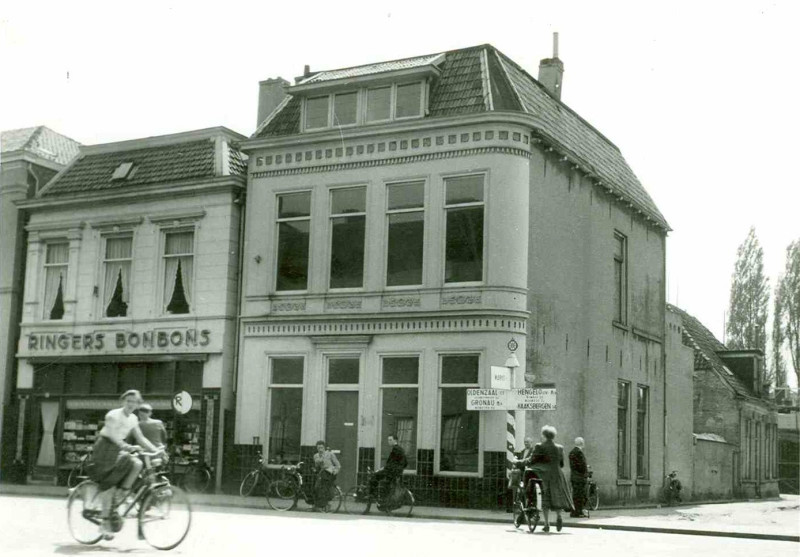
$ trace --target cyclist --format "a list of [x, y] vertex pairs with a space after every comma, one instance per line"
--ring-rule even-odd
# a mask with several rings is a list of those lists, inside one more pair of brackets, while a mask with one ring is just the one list
[[314, 456], [314, 464], [317, 471], [315, 486], [315, 493], [313, 511], [320, 511], [324, 510], [330, 498], [331, 489], [335, 481], [335, 476], [339, 473], [341, 466], [335, 454], [327, 448], [325, 442], [321, 440], [316, 443], [317, 452]]
[[[113, 491], [113, 487], [120, 487], [126, 496], [143, 467], [142, 462], [130, 453], [143, 450], [142, 445], [149, 451], [154, 452], [159, 451], [142, 433], [138, 425], [138, 419], [134, 412], [142, 401], [141, 393], [136, 390], [128, 390], [119, 397], [124, 406], [111, 410], [106, 414], [103, 428], [99, 432], [93, 451], [93, 465], [90, 470], [90, 478], [99, 484], [102, 522], [99, 528], [105, 539], [113, 539], [113, 531], [110, 521]], [[131, 432], [139, 445], [128, 444], [125, 440]]]
[[383, 505], [388, 491], [386, 487], [392, 485], [395, 480], [402, 475], [403, 471], [407, 465], [407, 460], [404, 449], [399, 445], [398, 440], [395, 434], [390, 434], [387, 438], [388, 443], [392, 448], [386, 462], [384, 468], [375, 472], [370, 479], [368, 491], [369, 490], [370, 497], [374, 499], [376, 492], [378, 495], [378, 509], [383, 511]]

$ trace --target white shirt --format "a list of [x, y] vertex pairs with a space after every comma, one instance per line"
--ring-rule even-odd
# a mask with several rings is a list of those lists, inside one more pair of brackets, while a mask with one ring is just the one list
[[105, 422], [100, 434], [112, 439], [120, 443], [124, 441], [130, 433], [138, 424], [138, 418], [135, 414], [125, 415], [123, 408], [117, 408], [108, 412], [105, 417]]

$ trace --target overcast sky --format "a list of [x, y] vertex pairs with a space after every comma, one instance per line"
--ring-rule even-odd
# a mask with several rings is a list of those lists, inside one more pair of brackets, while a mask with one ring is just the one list
[[280, 76], [292, 81], [308, 63], [315, 71], [491, 43], [536, 77], [539, 60], [552, 54], [552, 31], [560, 32], [559, 54], [565, 65], [562, 99], [617, 145], [674, 230], [668, 240], [668, 300], [695, 315], [721, 339], [737, 247], [753, 225], [765, 252], [765, 267], [772, 286], [783, 268], [786, 245], [800, 237], [800, 180], [794, 170], [800, 125], [798, 70], [800, 1], [699, 2], [670, 1], [653, 8], [653, 2], [433, 2], [372, 0], [367, 2], [159, 2], [4, 2], [0, 10], [0, 55], [3, 79], [0, 88], [0, 130], [45, 125], [86, 145], [223, 125], [248, 136], [255, 130], [258, 80]]

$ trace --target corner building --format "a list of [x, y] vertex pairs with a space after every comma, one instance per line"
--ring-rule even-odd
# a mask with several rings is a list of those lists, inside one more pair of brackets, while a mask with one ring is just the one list
[[[626, 497], [634, 489], [636, 458], [647, 460], [647, 479], [661, 475], [664, 300], [664, 246], [667, 224], [616, 148], [559, 100], [562, 62], [545, 59], [539, 82], [489, 44], [450, 52], [303, 75], [291, 86], [280, 78], [261, 82], [257, 131], [240, 147], [249, 155], [247, 216], [234, 452], [230, 464], [233, 476], [239, 478], [257, 449], [272, 463], [308, 461], [319, 438], [339, 453], [342, 469], [338, 482], [344, 490], [386, 460], [388, 434], [396, 432], [410, 459], [406, 479], [422, 505], [501, 507], [505, 500], [506, 412], [466, 410], [466, 388], [489, 387], [489, 367], [504, 365], [513, 338], [523, 365], [515, 370], [515, 386], [556, 386], [559, 395], [557, 411], [517, 412], [517, 443], [546, 423], [559, 425], [561, 442], [583, 434], [602, 486], [617, 498], [618, 462]], [[645, 397], [646, 449], [644, 457], [636, 452], [637, 396]], [[622, 396], [629, 408], [615, 432]]]

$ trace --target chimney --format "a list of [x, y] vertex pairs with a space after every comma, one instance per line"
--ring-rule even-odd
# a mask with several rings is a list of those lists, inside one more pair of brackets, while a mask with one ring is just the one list
[[257, 128], [265, 120], [280, 103], [286, 95], [284, 88], [290, 84], [287, 81], [279, 77], [277, 78], [269, 79], [259, 82], [259, 95], [257, 121]]
[[562, 84], [564, 69], [563, 63], [558, 57], [558, 32], [553, 32], [553, 57], [548, 59], [542, 59], [540, 62], [538, 80], [553, 96], [560, 100], [561, 96]]
[[302, 76], [295, 77], [295, 84], [299, 83], [305, 79], [311, 76], [312, 74], [310, 70], [310, 65], [306, 64], [305, 66], [304, 64], [304, 71]]

